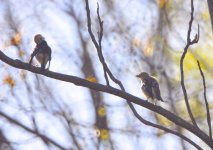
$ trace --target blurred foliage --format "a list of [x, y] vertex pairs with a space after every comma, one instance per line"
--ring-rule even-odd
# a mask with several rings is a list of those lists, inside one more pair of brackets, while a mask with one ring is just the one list
[[16, 33], [11, 39], [11, 43], [10, 41], [11, 45], [18, 46], [19, 45], [21, 41], [21, 37], [20, 33]]
[[158, 0], [159, 9], [160, 8], [166, 7], [164, 6], [167, 4], [168, 0]]
[[4, 75], [3, 82], [3, 83], [9, 85], [12, 89], [16, 84], [16, 83], [12, 76], [10, 75], [6, 75], [5, 77]]
[[[189, 1], [177, 0], [127, 1], [118, 1], [108, 0], [99, 2], [101, 18], [104, 22], [104, 33], [102, 46], [105, 59], [110, 68], [115, 76], [122, 81], [127, 91], [141, 97], [140, 87], [136, 83], [135, 74], [142, 71], [146, 71], [158, 77], [163, 97], [169, 97], [168, 107], [165, 109], [169, 109], [190, 122], [180, 85], [180, 59], [186, 40], [190, 9]], [[71, 121], [67, 120], [69, 128], [69, 134], [75, 143], [71, 143], [69, 138], [60, 133], [58, 137], [64, 138], [70, 144], [77, 149], [74, 145], [81, 146], [81, 142], [91, 146], [86, 149], [94, 149], [97, 144], [93, 144], [94, 137], [105, 141], [110, 140], [110, 133], [113, 132], [114, 136], [123, 139], [118, 141], [111, 139], [114, 143], [122, 148], [123, 142], [127, 143], [134, 149], [136, 144], [149, 138], [151, 139], [154, 146], [153, 134], [147, 133], [147, 127], [141, 128], [133, 115], [125, 105], [120, 106], [121, 101], [117, 106], [117, 98], [108, 97], [104, 94], [100, 96], [107, 99], [101, 106], [88, 100], [91, 96], [82, 93], [82, 89], [73, 88], [57, 81], [53, 81], [31, 73], [22, 70], [19, 72], [21, 83], [15, 77], [18, 73], [11, 75], [14, 69], [3, 63], [1, 72], [3, 84], [1, 87], [1, 91], [5, 90], [6, 94], [1, 97], [8, 97], [10, 106], [14, 106], [15, 113], [20, 112], [18, 119], [22, 122], [28, 120], [29, 124], [36, 124], [34, 128], [44, 130], [47, 135], [51, 136], [52, 131], [56, 132], [58, 128], [67, 130], [67, 125], [64, 125], [60, 119], [67, 119], [63, 112], [68, 113]], [[81, 65], [84, 63], [83, 50], [87, 50], [97, 77], [84, 75], [87, 81], [97, 83], [97, 79], [104, 80], [103, 74], [100, 71], [100, 62], [96, 60], [97, 56], [93, 47], [87, 31], [85, 8], [85, 4], [77, 0], [69, 1], [32, 1], [20, 0], [20, 3], [9, 1], [4, 1], [6, 8], [2, 9], [2, 16], [0, 24], [4, 32], [2, 32], [2, 45], [6, 45], [5, 50], [9, 56], [23, 58], [23, 62], [27, 62], [30, 56], [30, 50], [35, 46], [32, 39], [37, 32], [44, 34], [53, 49], [53, 55], [51, 69], [62, 73], [78, 75], [82, 74]], [[203, 86], [197, 64], [198, 59], [205, 74], [208, 89], [213, 89], [212, 77], [213, 71], [213, 59], [212, 50], [213, 48], [210, 24], [206, 23], [210, 21], [207, 7], [204, 1], [195, 1], [195, 19], [193, 23], [192, 38], [197, 31], [198, 22], [200, 26], [200, 39], [199, 43], [189, 49], [184, 62], [184, 71], [187, 90], [192, 111], [196, 119], [202, 124], [206, 124], [206, 112], [202, 97], [203, 93]], [[107, 122], [112, 129], [118, 129], [115, 131], [95, 127], [95, 116], [92, 111], [97, 108], [98, 116], [103, 117], [109, 116]], [[98, 28], [96, 22], [96, 1], [89, 1], [90, 3], [94, 34], [98, 32]], [[156, 115], [155, 122], [170, 128], [174, 129], [175, 125], [164, 117], [160, 115]], [[9, 86], [12, 90], [16, 86], [21, 88], [17, 88], [14, 95], [9, 95], [6, 86]], [[212, 96], [210, 92], [208, 97], [211, 113], [213, 110]], [[95, 136], [91, 138], [89, 130], [95, 128]], [[166, 135], [161, 130], [157, 130], [157, 136]], [[39, 116], [37, 122], [31, 122], [31, 118]], [[145, 145], [141, 144], [136, 148], [144, 150]], [[54, 115], [56, 112], [61, 114], [59, 119]], [[129, 127], [134, 130], [133, 134], [128, 132]], [[17, 99], [21, 95], [21, 101], [11, 101]], [[145, 117], [150, 112], [144, 112]], [[5, 41], [9, 41], [7, 46]], [[37, 115], [42, 111], [42, 115]], [[136, 132], [141, 136], [136, 136]], [[95, 149], [99, 149], [98, 145]]]
[[99, 107], [98, 110], [98, 114], [100, 117], [104, 117], [106, 114], [106, 109], [102, 106], [103, 107]]
[[152, 39], [148, 39], [145, 43], [143, 49], [144, 55], [147, 57], [151, 57], [153, 54], [154, 47], [154, 43]]
[[156, 115], [157, 117], [157, 121], [162, 125], [167, 127], [171, 127], [173, 124], [173, 123], [163, 116], [158, 114]]
[[100, 139], [104, 140], [108, 140], [109, 138], [109, 131], [105, 129], [101, 129], [103, 130], [100, 130]]
[[[196, 119], [200, 119], [205, 121], [206, 117], [206, 111], [205, 107], [198, 99], [194, 98], [195, 99], [191, 99], [190, 98], [189, 103], [191, 107], [192, 112], [195, 118]], [[177, 105], [177, 109], [180, 116], [185, 119], [189, 121], [190, 121], [190, 120], [186, 107], [185, 101], [183, 99], [182, 101], [178, 101], [176, 105]]]

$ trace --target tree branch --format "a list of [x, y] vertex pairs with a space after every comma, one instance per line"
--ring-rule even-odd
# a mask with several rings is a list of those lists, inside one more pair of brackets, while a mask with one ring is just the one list
[[152, 123], [152, 122], [146, 120], [139, 115], [136, 110], [132, 104], [133, 103], [131, 103], [127, 101], [127, 102], [134, 114], [140, 121], [146, 125], [162, 130], [168, 133], [170, 133], [179, 137], [188, 142], [195, 147], [200, 150], [201, 150], [203, 149], [194, 142], [185, 136], [180, 133], [176, 131], [174, 131], [170, 129], [160, 125]]
[[0, 116], [4, 118], [10, 122], [18, 126], [31, 133], [41, 138], [42, 140], [48, 142], [46, 143], [50, 143], [62, 150], [66, 150], [66, 148], [65, 148], [55, 141], [46, 136], [42, 134], [37, 131], [35, 131], [24, 125], [12, 118], [6, 114], [0, 111]]
[[90, 82], [84, 79], [79, 78], [74, 76], [68, 75], [63, 74], [50, 71], [47, 70], [43, 71], [39, 68], [32, 66], [31, 67], [28, 63], [24, 63], [19, 60], [14, 60], [5, 55], [1, 50], [0, 53], [0, 60], [16, 68], [23, 69], [39, 74], [55, 79], [75, 84], [76, 85], [86, 87], [95, 90], [100, 91], [114, 95], [136, 104], [146, 108], [161, 115], [165, 117], [172, 122], [184, 128], [192, 133], [198, 137], [203, 141], [210, 147], [213, 148], [213, 140], [208, 137], [210, 136], [207, 135], [202, 131], [192, 125], [186, 121], [161, 107], [148, 102], [144, 100], [134, 96], [130, 94], [115, 88], [96, 83]]
[[[99, 5], [97, 2], [97, 15], [99, 23], [100, 28], [100, 32], [98, 32], [98, 45], [96, 40], [97, 39], [95, 39], [91, 29], [91, 25], [90, 12], [88, 0], [86, 0], [86, 9], [88, 20], [87, 22], [88, 26], [88, 30], [90, 34], [91, 40], [92, 38], [93, 43], [96, 47], [99, 59], [103, 66], [104, 70], [104, 74], [106, 81], [108, 81], [108, 78], [105, 77], [107, 76], [106, 73], [107, 73], [111, 79], [113, 81], [120, 86], [121, 90], [125, 92], [125, 89], [122, 83], [117, 79], [114, 76], [108, 67], [108, 66], [106, 63], [102, 53], [102, 48], [101, 44], [103, 35], [103, 22], [101, 19], [99, 12]], [[132, 102], [127, 101], [127, 103], [135, 116], [139, 120], [143, 123], [149, 126], [157, 128], [173, 134], [182, 138], [190, 143], [196, 147], [196, 148], [201, 149], [199, 146], [189, 139], [183, 135], [168, 128], [164, 127], [160, 125], [158, 125], [146, 120], [139, 115], [134, 107], [131, 103]], [[107, 83], [107, 85], [109, 85], [108, 82]]]
[[213, 1], [211, 0], [207, 0], [208, 7], [209, 11], [209, 13], [211, 20], [212, 31], [213, 33]]
[[192, 26], [193, 18], [194, 9], [193, 0], [191, 0], [191, 17], [189, 22], [189, 26], [187, 34], [187, 43], [184, 49], [184, 51], [181, 57], [180, 61], [180, 65], [181, 79], [181, 84], [183, 92], [186, 105], [187, 109], [188, 112], [193, 124], [198, 128], [197, 124], [192, 113], [189, 103], [187, 93], [185, 86], [184, 79], [184, 74], [183, 63], [185, 56], [187, 53], [189, 46], [194, 44], [198, 42], [199, 38], [199, 24], [198, 27], [198, 35], [197, 33], [193, 40], [190, 39], [191, 30]]
[[203, 73], [202, 69], [198, 60], [197, 61], [200, 72], [203, 82], [204, 92], [204, 98], [206, 107], [207, 115], [207, 123], [209, 127], [209, 135], [212, 140], [212, 134], [211, 123], [211, 119], [209, 110], [209, 106], [206, 95], [206, 88], [205, 77]]
[[104, 71], [104, 75], [106, 82], [106, 83], [109, 87], [109, 80], [107, 75], [106, 68], [107, 67], [105, 63], [104, 58], [102, 54], [102, 48], [101, 44], [103, 33], [103, 21], [100, 20], [99, 9], [99, 4], [98, 6], [97, 13], [99, 17], [98, 16], [100, 28], [99, 38], [99, 42], [96, 41], [98, 40], [96, 40], [91, 28], [91, 23], [90, 12], [88, 0], [85, 0], [86, 6], [87, 17], [88, 31], [92, 40], [92, 41], [95, 46], [96, 47], [99, 59], [102, 64], [103, 69]]

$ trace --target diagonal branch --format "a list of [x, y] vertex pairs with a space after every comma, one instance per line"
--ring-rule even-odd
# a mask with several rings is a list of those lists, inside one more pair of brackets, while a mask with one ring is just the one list
[[168, 133], [170, 133], [179, 137], [188, 142], [199, 150], [201, 150], [203, 149], [194, 142], [190, 139], [180, 133], [176, 131], [174, 131], [166, 127], [156, 124], [155, 124], [151, 122], [146, 120], [138, 114], [132, 103], [131, 103], [127, 101], [127, 102], [134, 114], [140, 121], [146, 125], [162, 130]]
[[206, 107], [207, 115], [207, 121], [209, 128], [209, 135], [212, 140], [212, 132], [211, 123], [211, 119], [209, 110], [209, 106], [206, 95], [206, 88], [205, 77], [203, 73], [202, 69], [198, 60], [197, 61], [198, 65], [200, 72], [200, 73], [202, 77], [204, 90], [204, 98]]
[[[124, 91], [125, 93], [125, 90], [121, 82], [114, 77], [114, 76], [111, 72], [104, 60], [104, 58], [102, 54], [101, 43], [103, 34], [102, 30], [103, 32], [103, 20], [102, 22], [99, 14], [99, 4], [97, 8], [97, 12], [100, 28], [101, 28], [101, 32], [99, 34], [99, 48], [97, 47], [96, 48], [98, 52], [99, 60], [100, 60], [102, 64], [104, 69], [104, 73], [106, 73], [107, 72], [110, 77], [113, 81], [119, 85], [123, 92]], [[165, 131], [167, 128], [157, 125], [154, 124], [148, 121], [147, 121], [140, 116], [137, 112], [134, 107], [131, 103], [132, 102], [127, 101], [128, 104], [132, 110], [134, 114], [139, 120], [145, 124], [161, 129], [163, 129]], [[88, 29], [92, 39], [93, 43], [97, 46], [97, 43], [95, 39], [94, 41], [94, 35], [91, 33], [90, 32], [92, 32], [91, 29], [90, 12], [89, 7], [88, 0], [84, 0], [86, 1], [86, 6], [88, 21]], [[169, 128], [167, 132], [174, 132], [171, 130]]]
[[4, 118], [10, 122], [20, 127], [33, 134], [37, 136], [42, 139], [42, 140], [48, 142], [46, 143], [50, 143], [55, 146], [62, 150], [66, 150], [66, 148], [65, 148], [55, 141], [44, 135], [35, 130], [35, 131], [26, 126], [22, 124], [16, 120], [12, 118], [6, 114], [1, 111], [0, 112], [0, 116]]
[[193, 0], [191, 0], [191, 17], [189, 22], [189, 26], [187, 34], [187, 43], [184, 49], [184, 51], [181, 57], [180, 61], [180, 65], [181, 79], [181, 84], [183, 92], [186, 105], [187, 109], [188, 112], [193, 124], [198, 128], [197, 124], [192, 113], [189, 103], [187, 93], [185, 86], [184, 79], [184, 74], [183, 63], [185, 56], [187, 53], [189, 46], [194, 44], [198, 42], [199, 38], [199, 24], [198, 27], [198, 35], [197, 33], [193, 40], [190, 39], [191, 31], [192, 26], [193, 18], [194, 9]]
[[[97, 14], [100, 27], [100, 33], [98, 33], [98, 45], [97, 43], [91, 29], [91, 24], [90, 13], [88, 0], [86, 0], [86, 8], [88, 20], [88, 30], [90, 34], [90, 36], [93, 42], [96, 47], [98, 54], [99, 59], [103, 66], [104, 70], [104, 74], [105, 74], [107, 73], [111, 79], [113, 81], [120, 86], [121, 90], [125, 92], [125, 89], [122, 83], [117, 79], [114, 76], [110, 70], [105, 62], [102, 52], [102, 48], [101, 44], [103, 35], [103, 22], [100, 17], [99, 10], [99, 6], [97, 2]], [[128, 104], [132, 111], [136, 117], [137, 118], [143, 123], [149, 126], [157, 128], [173, 134], [182, 138], [190, 143], [196, 147], [196, 148], [201, 149], [199, 146], [189, 139], [183, 135], [168, 128], [164, 127], [160, 125], [155, 124], [146, 120], [139, 115], [131, 102], [127, 101]], [[106, 79], [106, 74], [105, 76]]]
[[19, 60], [14, 60], [8, 57], [1, 51], [0, 52], [0, 60], [16, 68], [23, 69], [39, 74], [55, 79], [75, 84], [76, 85], [86, 87], [95, 90], [100, 91], [114, 95], [136, 104], [148, 109], [159, 114], [163, 116], [169, 120], [182, 127], [189, 131], [198, 137], [210, 147], [213, 148], [213, 140], [209, 138], [209, 136], [204, 133], [204, 132], [200, 130], [181, 118], [177, 116], [165, 109], [159, 106], [157, 106], [137, 97], [134, 96], [118, 89], [100, 84], [87, 81], [87, 80], [79, 78], [74, 76], [68, 75], [63, 74], [45, 70], [46, 71], [43, 71], [39, 68], [32, 66], [31, 67], [28, 63], [24, 63]]

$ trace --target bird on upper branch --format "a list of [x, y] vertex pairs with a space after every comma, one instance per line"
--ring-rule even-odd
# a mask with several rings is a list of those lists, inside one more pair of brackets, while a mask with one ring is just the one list
[[143, 83], [141, 88], [143, 92], [147, 98], [148, 99], [150, 99], [154, 101], [154, 103], [156, 99], [157, 100], [164, 102], [161, 96], [159, 85], [156, 79], [148, 74], [149, 73], [143, 72], [138, 75], [136, 77], [140, 78], [142, 82]]
[[45, 70], [46, 65], [49, 60], [49, 65], [47, 69], [49, 69], [50, 65], [51, 57], [51, 48], [50, 48], [45, 40], [45, 38], [40, 34], [38, 34], [34, 36], [34, 41], [36, 44], [36, 46], [32, 54], [31, 53], [31, 58], [29, 62], [30, 66], [31, 65], [33, 57], [35, 56], [38, 61], [41, 65], [41, 69], [44, 70]]

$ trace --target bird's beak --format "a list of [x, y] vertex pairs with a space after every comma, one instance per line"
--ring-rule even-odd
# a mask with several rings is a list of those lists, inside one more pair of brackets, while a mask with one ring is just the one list
[[140, 77], [140, 75], [136, 75], [136, 77]]

